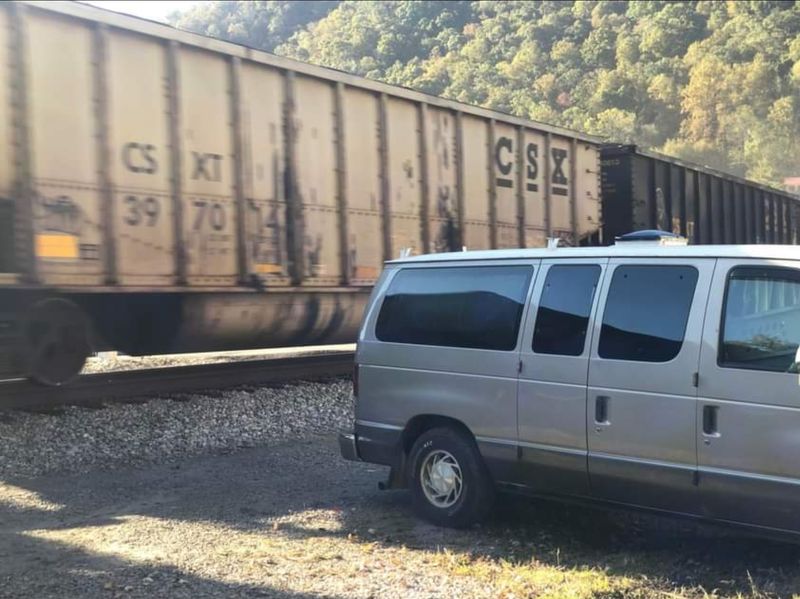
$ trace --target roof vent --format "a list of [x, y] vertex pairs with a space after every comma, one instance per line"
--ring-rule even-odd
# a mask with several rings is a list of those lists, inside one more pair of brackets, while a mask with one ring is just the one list
[[626, 246], [635, 245], [646, 245], [650, 246], [654, 245], [665, 246], [685, 246], [689, 242], [686, 238], [668, 231], [656, 230], [643, 230], [629, 233], [615, 238], [615, 244], [625, 244]]

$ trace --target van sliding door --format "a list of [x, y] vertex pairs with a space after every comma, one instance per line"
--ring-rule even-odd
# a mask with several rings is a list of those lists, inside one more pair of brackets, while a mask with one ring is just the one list
[[699, 509], [696, 484], [697, 460], [695, 415], [697, 399], [696, 379], [704, 313], [715, 260], [658, 258], [610, 260], [600, 299], [602, 307], [596, 320], [589, 368], [588, 403], [586, 412], [589, 478], [592, 495], [610, 501], [687, 513], [697, 513]]
[[586, 389], [592, 316], [596, 308], [598, 291], [608, 259], [559, 259], [542, 262], [541, 272], [536, 282], [522, 340], [520, 377], [518, 399], [518, 429], [521, 482], [537, 492], [576, 495], [586, 495], [588, 491], [586, 429]]

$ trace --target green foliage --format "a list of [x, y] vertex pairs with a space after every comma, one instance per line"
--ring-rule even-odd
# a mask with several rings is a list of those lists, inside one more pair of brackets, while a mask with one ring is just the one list
[[800, 2], [770, 1], [685, 2], [641, 0], [510, 1], [344, 1], [336, 2], [216, 2], [200, 5], [172, 19], [176, 26], [266, 49], [276, 53], [491, 108], [584, 131], [615, 141], [631, 142], [771, 184], [780, 184], [782, 177], [800, 174], [800, 15]]
[[301, 2], [286, 2], [278, 0], [228, 0], [222, 1], [199, 3], [190, 10], [172, 15], [170, 21], [172, 26], [268, 51], [272, 51], [297, 31], [325, 17], [339, 3], [335, 1], [313, 0], [305, 0]]

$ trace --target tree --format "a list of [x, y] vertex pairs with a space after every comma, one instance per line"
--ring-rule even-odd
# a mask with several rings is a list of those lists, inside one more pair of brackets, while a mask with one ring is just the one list
[[338, 5], [338, 1], [310, 0], [299, 2], [287, 2], [275, 0], [241, 0], [237, 1], [217, 1], [197, 4], [187, 11], [173, 14], [169, 20], [172, 25], [179, 28], [268, 51], [272, 51], [297, 31], [323, 18]]

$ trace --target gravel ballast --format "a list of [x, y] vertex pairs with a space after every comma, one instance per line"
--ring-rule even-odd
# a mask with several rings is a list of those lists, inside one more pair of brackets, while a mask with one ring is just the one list
[[263, 445], [314, 434], [329, 433], [352, 425], [351, 381], [344, 379], [329, 382], [300, 383], [271, 388], [239, 389], [177, 396], [167, 399], [150, 399], [144, 403], [110, 404], [101, 409], [68, 407], [56, 413], [45, 414], [18, 412], [0, 414], [0, 477], [34, 476], [56, 472], [83, 472], [90, 469], [133, 464], [153, 463], [202, 453], [230, 451], [239, 448]]

